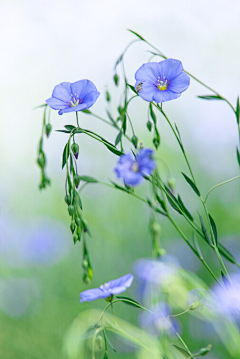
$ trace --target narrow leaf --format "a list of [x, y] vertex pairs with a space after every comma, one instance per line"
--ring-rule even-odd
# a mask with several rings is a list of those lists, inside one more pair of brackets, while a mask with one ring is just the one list
[[121, 129], [117, 136], [115, 142], [115, 146], [116, 146], [120, 143], [122, 136], [122, 132]]
[[172, 346], [173, 346], [183, 355], [187, 358], [191, 357], [188, 351], [183, 348], [179, 347], [178, 345], [172, 344]]
[[208, 100], [223, 100], [223, 98], [219, 96], [215, 95], [204, 95], [200, 96], [197, 96], [198, 98]]
[[167, 190], [168, 196], [167, 194], [167, 199], [172, 208], [178, 212], [178, 213], [182, 214], [178, 207], [180, 207], [181, 208], [179, 204], [177, 199], [176, 198], [166, 186], [164, 185], [166, 192]]
[[240, 166], [240, 153], [238, 149], [239, 148], [236, 148], [237, 158], [239, 166]]
[[[128, 297], [120, 296], [116, 296], [116, 298], [120, 299], [124, 299], [123, 300], [122, 302], [129, 305], [139, 307], [137, 308], [146, 309], [144, 308], [136, 301]], [[126, 300], [130, 301], [131, 302], [123, 301]]]
[[200, 198], [200, 193], [197, 187], [191, 179], [186, 175], [182, 172], [181, 172], [185, 179], [195, 192]]
[[127, 117], [125, 111], [122, 116], [122, 130], [124, 134], [126, 134], [127, 124]]
[[75, 204], [80, 206], [81, 210], [83, 210], [82, 203], [81, 199], [78, 192], [74, 189], [74, 202]]
[[198, 212], [199, 216], [202, 230], [202, 232], [207, 243], [212, 247], [212, 244], [211, 239], [207, 230], [204, 222], [203, 219], [199, 213]]
[[120, 186], [114, 182], [110, 181], [114, 186], [114, 187], [127, 193], [129, 193], [129, 190], [121, 186]]
[[129, 84], [126, 85], [129, 87], [137, 96], [138, 94], [136, 90], [135, 90], [134, 86], [133, 86]]
[[180, 207], [187, 217], [192, 221], [193, 221], [193, 217], [192, 216], [184, 204], [179, 194], [178, 196], [178, 201], [180, 205]]
[[77, 127], [73, 126], [74, 125], [65, 125], [65, 127], [64, 125], [65, 129], [70, 131], [70, 132]]
[[237, 264], [237, 262], [233, 255], [220, 243], [218, 243], [218, 247], [219, 251], [225, 258], [226, 259], [230, 262], [234, 264]]
[[66, 145], [65, 145], [62, 157], [62, 169], [63, 169], [69, 156], [69, 150], [68, 141]]
[[83, 112], [87, 114], [91, 114], [92, 112], [90, 110], [86, 109], [85, 110], [81, 110], [81, 112]]
[[127, 29], [128, 31], [132, 33], [140, 39], [140, 40], [145, 41], [146, 41], [143, 37], [134, 31], [129, 29]]
[[120, 64], [123, 58], [123, 53], [118, 59], [115, 64], [114, 69], [115, 70], [117, 69], [115, 68], [119, 65], [117, 64]]
[[89, 176], [86, 176], [82, 175], [84, 176], [79, 176], [81, 180], [89, 183], [96, 183], [99, 181], [94, 178]]
[[106, 112], [109, 118], [114, 125], [115, 123], [115, 121], [108, 110], [106, 108]]
[[215, 242], [217, 246], [218, 244], [217, 229], [216, 225], [211, 215], [209, 214], [210, 223], [212, 228], [215, 239]]
[[236, 105], [236, 109], [235, 113], [236, 113], [237, 124], [239, 125], [240, 115], [240, 107], [239, 100], [239, 96], [238, 96]]
[[72, 131], [67, 130], [54, 130], [57, 132], [69, 133], [68, 134]]

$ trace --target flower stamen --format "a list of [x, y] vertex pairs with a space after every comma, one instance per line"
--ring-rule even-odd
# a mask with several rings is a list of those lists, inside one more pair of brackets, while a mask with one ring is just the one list
[[70, 100], [71, 107], [74, 107], [78, 105], [79, 103], [79, 99], [77, 99], [74, 97], [73, 97], [71, 102]]
[[158, 79], [156, 83], [157, 88], [161, 91], [163, 91], [167, 90], [168, 84], [168, 82], [165, 78], [164, 76], [163, 79], [159, 79], [161, 78], [159, 76]]
[[137, 173], [138, 171], [139, 173], [139, 166], [137, 162], [134, 162], [131, 167], [131, 169], [132, 171]]

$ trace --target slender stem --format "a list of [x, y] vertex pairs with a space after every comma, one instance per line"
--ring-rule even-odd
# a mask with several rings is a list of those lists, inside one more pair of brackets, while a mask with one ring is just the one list
[[188, 312], [190, 309], [191, 308], [187, 308], [186, 310], [180, 313], [173, 315], [169, 315], [169, 317], [173, 318], [184, 314]]
[[206, 202], [208, 197], [212, 190], [214, 190], [214, 189], [223, 185], [230, 182], [240, 178], [240, 175], [235, 177], [220, 183], [212, 187], [208, 192], [204, 201], [205, 204]]
[[105, 328], [101, 327], [99, 328], [95, 331], [93, 338], [92, 347], [92, 359], [95, 359], [95, 344], [96, 338], [99, 332], [100, 332]]
[[76, 112], [76, 117], [77, 125], [79, 128], [78, 116], [78, 112]]

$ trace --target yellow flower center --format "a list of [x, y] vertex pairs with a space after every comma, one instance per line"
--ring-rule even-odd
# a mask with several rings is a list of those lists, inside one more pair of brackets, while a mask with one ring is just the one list
[[166, 79], [165, 78], [164, 76], [163, 79], [159, 79], [161, 78], [159, 76], [156, 84], [156, 85], [160, 91], [165, 91], [167, 89], [168, 85], [168, 83]]
[[73, 97], [71, 102], [70, 100], [71, 107], [74, 107], [78, 105], [79, 103], [79, 99], [77, 99], [74, 97]]
[[134, 172], [139, 172], [139, 166], [137, 162], [134, 162], [132, 165], [131, 170]]

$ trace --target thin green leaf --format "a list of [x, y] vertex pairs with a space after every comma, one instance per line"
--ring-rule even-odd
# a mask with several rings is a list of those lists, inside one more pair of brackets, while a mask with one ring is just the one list
[[236, 150], [238, 163], [240, 167], [240, 153], [238, 148], [237, 146]]
[[197, 96], [198, 98], [208, 100], [223, 100], [223, 98], [219, 96], [215, 95], [204, 95], [200, 96]]
[[236, 105], [236, 109], [235, 113], [236, 115], [237, 123], [239, 126], [240, 114], [240, 107], [239, 100], [239, 96], [238, 96]]
[[109, 343], [109, 345], [113, 351], [117, 353], [117, 351], [113, 346], [108, 336], [107, 335], [106, 331], [104, 329], [103, 334], [105, 338], [104, 338], [106, 341], [108, 345]]
[[89, 114], [93, 113], [89, 110], [87, 109], [83, 110], [80, 111], [87, 114]]
[[201, 260], [203, 260], [203, 256], [198, 242], [197, 237], [194, 231], [193, 233], [193, 240], [195, 248]]
[[106, 109], [105, 109], [108, 116], [112, 123], [115, 124], [115, 121], [108, 110]]
[[84, 176], [79, 176], [81, 180], [89, 183], [96, 183], [99, 181], [94, 178], [89, 176], [82, 175]]
[[64, 125], [65, 129], [70, 131], [70, 132], [77, 127], [73, 126], [74, 125], [65, 125], [65, 127]]
[[75, 205], [80, 205], [78, 206], [82, 209], [80, 210], [83, 210], [82, 203], [81, 199], [78, 192], [74, 189], [74, 201]]
[[172, 346], [173, 346], [183, 355], [187, 358], [191, 357], [190, 356], [189, 352], [185, 349], [178, 346], [179, 345], [172, 344]]
[[180, 207], [187, 217], [192, 221], [193, 221], [193, 218], [191, 214], [186, 207], [183, 202], [179, 194], [178, 197], [178, 201], [180, 205]]
[[230, 262], [234, 264], [237, 264], [237, 262], [233, 255], [220, 243], [218, 243], [218, 247], [219, 251], [225, 258], [226, 259]]
[[46, 104], [42, 104], [44, 105], [40, 105], [33, 108], [33, 110], [40, 108], [45, 107], [48, 105]]
[[215, 240], [216, 245], [218, 245], [218, 242], [217, 229], [216, 225], [211, 215], [209, 214], [210, 223], [212, 228]]
[[140, 39], [140, 40], [145, 41], [146, 41], [143, 37], [134, 31], [129, 29], [127, 29], [128, 31], [132, 33]]
[[127, 117], [125, 111], [122, 116], [122, 130], [124, 134], [126, 134], [127, 124]]
[[177, 132], [180, 142], [181, 142], [181, 136], [177, 126], [175, 122], [175, 128]]
[[182, 214], [180, 210], [178, 209], [181, 208], [181, 207], [177, 199], [176, 198], [167, 187], [167, 186], [164, 185], [166, 192], [167, 190], [168, 196], [166, 196], [168, 201], [172, 208], [178, 212], [178, 213]]
[[57, 132], [69, 133], [68, 134], [72, 131], [67, 130], [54, 130]]
[[136, 90], [135, 90], [134, 86], [133, 86], [129, 84], [126, 85], [129, 87], [137, 96], [138, 94]]
[[69, 156], [69, 146], [68, 141], [66, 145], [65, 145], [62, 157], [62, 169], [63, 169]]
[[129, 193], [129, 190], [121, 186], [120, 186], [114, 182], [113, 181], [109, 181], [114, 185], [114, 187], [127, 193]]
[[200, 193], [197, 187], [191, 179], [186, 175], [182, 172], [181, 172], [187, 182], [192, 188], [196, 194], [200, 197]]
[[122, 131], [120, 130], [116, 138], [115, 142], [115, 146], [117, 146], [120, 142], [122, 138]]
[[213, 245], [211, 239], [207, 230], [204, 222], [203, 219], [199, 213], [198, 212], [199, 216], [202, 230], [202, 232], [207, 243], [212, 247]]
[[[117, 299], [123, 299], [123, 300], [123, 303], [133, 306], [143, 309], [145, 309], [145, 308], [141, 306], [138, 302], [128, 297], [120, 296], [116, 296]], [[127, 300], [131, 302], [124, 301], [125, 300]]]
[[115, 71], [116, 69], [116, 68], [121, 62], [123, 58], [123, 53], [118, 59], [115, 64], [114, 69]]

